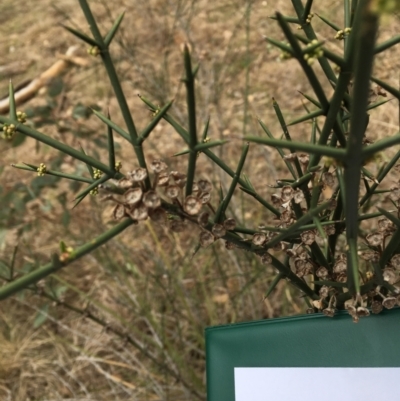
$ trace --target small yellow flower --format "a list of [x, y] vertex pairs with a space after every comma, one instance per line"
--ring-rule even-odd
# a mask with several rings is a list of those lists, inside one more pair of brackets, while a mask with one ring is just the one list
[[121, 161], [117, 161], [119, 162], [116, 162], [114, 167], [117, 172], [119, 172], [121, 170], [122, 166], [122, 162]]
[[40, 163], [39, 167], [37, 169], [37, 175], [40, 176], [44, 176], [46, 172], [46, 165], [44, 163]]
[[12, 139], [12, 138], [16, 131], [16, 126], [13, 124], [4, 124], [2, 130], [3, 128], [3, 137], [6, 139]]
[[100, 170], [96, 169], [94, 169], [93, 172], [93, 177], [94, 179], [98, 179], [101, 178], [102, 174], [102, 172]]
[[[304, 56], [304, 58], [310, 66], [316, 59], [317, 59], [323, 56], [323, 51], [320, 44], [320, 46], [318, 46], [312, 50], [307, 52]], [[315, 39], [314, 39], [307, 45], [307, 48], [314, 46], [319, 43], [318, 42], [318, 41]]]
[[344, 36], [344, 32], [343, 30], [339, 30], [339, 32], [338, 30], [334, 38], [338, 40], [343, 40]]
[[96, 46], [92, 46], [94, 47], [89, 48], [87, 51], [88, 54], [95, 57], [99, 55], [100, 53], [100, 49]]
[[154, 117], [158, 114], [160, 110], [160, 106], [157, 106], [157, 108], [152, 114], [153, 118]]
[[340, 30], [336, 33], [335, 38], [335, 39], [339, 40], [343, 40], [345, 36], [348, 36], [351, 32], [351, 27], [347, 27], [343, 30]]
[[27, 117], [26, 113], [25, 113], [21, 111], [17, 111], [16, 116], [17, 116], [17, 120], [21, 123], [25, 123], [27, 119]]

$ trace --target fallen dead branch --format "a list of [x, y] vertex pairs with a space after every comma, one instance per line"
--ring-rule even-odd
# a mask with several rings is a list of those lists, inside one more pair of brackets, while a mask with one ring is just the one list
[[[26, 102], [35, 96], [35, 95], [40, 89], [48, 84], [54, 78], [61, 75], [69, 68], [74, 65], [77, 66], [87, 66], [89, 62], [88, 60], [77, 55], [79, 47], [77, 46], [71, 46], [64, 55], [59, 55], [57, 61], [49, 68], [36, 78], [27, 82], [16, 90], [15, 95], [15, 99], [16, 105], [20, 105]], [[0, 114], [6, 114], [9, 110], [9, 97], [0, 100]]]

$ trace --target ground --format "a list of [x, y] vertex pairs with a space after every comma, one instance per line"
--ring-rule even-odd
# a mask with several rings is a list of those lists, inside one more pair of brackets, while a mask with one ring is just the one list
[[[265, 302], [263, 297], [275, 273], [247, 254], [226, 251], [221, 243], [192, 257], [198, 232], [189, 229], [180, 234], [148, 222], [128, 229], [117, 239], [56, 275], [46, 284], [65, 297], [65, 306], [56, 305], [38, 293], [23, 293], [0, 303], [0, 398], [9, 401], [42, 400], [168, 400], [205, 399], [203, 328], [210, 325], [266, 318], [303, 312], [307, 304], [283, 282]], [[292, 14], [290, 1], [190, 1], [146, 0], [108, 2], [101, 0], [89, 2], [102, 31], [106, 32], [120, 13], [125, 12], [124, 19], [111, 50], [136, 126], [143, 129], [153, 116], [137, 95], [141, 94], [161, 107], [174, 98], [171, 114], [186, 126], [182, 46], [188, 43], [195, 63], [200, 63], [197, 85], [197, 114], [199, 131], [210, 116], [209, 138], [230, 140], [217, 151], [234, 169], [239, 158], [243, 134], [263, 135], [258, 120], [262, 120], [278, 138], [281, 134], [270, 99], [276, 98], [288, 122], [304, 114], [304, 104], [309, 105], [299, 92], [311, 94], [311, 88], [294, 60], [281, 61], [278, 50], [268, 44], [263, 36], [284, 39], [275, 22], [269, 18], [277, 9], [286, 15]], [[76, 148], [81, 144], [87, 153], [107, 160], [104, 147], [105, 127], [95, 116], [82, 117], [86, 106], [95, 106], [109, 112], [116, 123], [124, 125], [110, 85], [99, 59], [87, 56], [86, 46], [64, 29], [66, 25], [90, 34], [77, 0], [62, 0], [55, 3], [45, 0], [27, 2], [3, 0], [0, 5], [0, 67], [12, 65], [14, 74], [0, 72], [0, 95], [6, 95], [10, 77], [15, 86], [42, 73], [73, 45], [80, 45], [80, 55], [90, 62], [88, 67], [73, 67], [59, 80], [53, 80], [21, 109], [37, 113], [29, 120], [47, 134]], [[93, 196], [72, 210], [75, 189], [67, 181], [43, 182], [32, 173], [11, 168], [10, 163], [57, 164], [61, 171], [81, 173], [87, 168], [28, 138], [20, 147], [1, 141], [0, 250], [2, 262], [8, 265], [17, 246], [16, 270], [26, 271], [47, 262], [62, 240], [72, 246], [80, 245], [98, 235], [113, 223], [109, 206]], [[245, 170], [258, 192], [267, 197], [271, 193], [269, 187], [282, 173], [282, 164], [273, 149], [252, 145]], [[147, 161], [162, 157], [175, 170], [185, 172], [187, 159], [172, 155], [184, 149], [183, 141], [166, 122], [161, 121], [145, 145]], [[237, 190], [230, 212], [244, 225], [254, 228], [272, 221], [269, 213]], [[374, 140], [398, 132], [398, 105], [393, 101], [372, 113], [368, 135]], [[394, 86], [398, 86], [399, 47], [395, 47], [377, 60], [375, 74]], [[220, 185], [226, 190], [230, 183], [229, 178], [200, 154], [196, 179], [207, 178], [215, 184], [214, 202]], [[342, 26], [341, 1], [320, 2], [313, 10]], [[122, 138], [116, 138], [118, 158], [126, 171], [137, 167], [132, 150]], [[340, 52], [341, 43], [334, 39], [335, 32], [314, 16], [315, 28], [330, 49]], [[394, 16], [383, 20], [378, 43], [398, 33], [399, 19]], [[292, 138], [303, 140], [310, 130], [306, 125], [291, 128]], [[39, 106], [48, 106], [46, 116], [40, 115]]]

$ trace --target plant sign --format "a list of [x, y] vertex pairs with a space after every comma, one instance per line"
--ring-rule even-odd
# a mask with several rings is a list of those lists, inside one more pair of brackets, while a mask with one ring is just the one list
[[341, 312], [333, 319], [328, 319], [322, 314], [315, 314], [207, 328], [206, 330], [207, 370], [208, 401], [265, 401], [275, 399], [289, 401], [306, 401], [323, 399], [327, 401], [341, 400], [350, 401], [358, 400], [369, 401], [384, 398], [399, 399], [400, 389], [396, 382], [400, 372], [400, 350], [397, 337], [400, 327], [400, 308], [365, 318], [356, 326], [346, 312]]

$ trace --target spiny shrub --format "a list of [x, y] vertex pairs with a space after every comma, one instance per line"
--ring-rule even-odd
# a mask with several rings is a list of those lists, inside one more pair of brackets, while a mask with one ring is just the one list
[[[387, 163], [380, 162], [379, 153], [400, 142], [400, 133], [373, 143], [366, 135], [369, 122], [369, 111], [386, 103], [387, 92], [400, 100], [400, 91], [371, 75], [375, 56], [400, 42], [399, 35], [378, 45], [376, 39], [381, 14], [398, 10], [397, 2], [380, 0], [344, 1], [344, 22], [342, 28], [323, 16], [312, 14], [313, 1], [292, 0], [295, 16], [285, 16], [277, 12], [274, 17], [285, 36], [285, 42], [266, 37], [269, 43], [280, 49], [282, 59], [297, 59], [314, 94], [303, 94], [314, 109], [288, 124], [277, 102], [273, 99], [273, 107], [282, 130], [282, 139], [276, 139], [265, 124], [259, 121], [266, 136], [245, 136], [241, 157], [235, 170], [213, 152], [213, 147], [224, 145], [224, 141], [210, 141], [208, 137], [208, 121], [199, 133], [196, 115], [195, 81], [198, 67], [193, 67], [190, 49], [185, 45], [183, 52], [187, 101], [187, 126], [180, 125], [170, 112], [172, 101], [160, 108], [143, 97], [139, 97], [153, 113], [152, 122], [140, 132], [136, 128], [109, 51], [113, 39], [123, 19], [122, 14], [104, 37], [100, 31], [86, 0], [79, 0], [80, 4], [92, 33], [91, 37], [70, 27], [65, 28], [89, 46], [88, 54], [102, 59], [127, 129], [114, 123], [110, 116], [94, 110], [95, 115], [104, 122], [108, 145], [108, 162], [104, 163], [25, 125], [25, 115], [16, 110], [12, 84], [9, 90], [10, 111], [8, 117], [0, 117], [5, 140], [12, 138], [16, 132], [36, 139], [86, 164], [90, 177], [84, 177], [51, 170], [44, 165], [19, 164], [14, 167], [34, 172], [40, 175], [53, 175], [89, 184], [76, 198], [77, 205], [89, 194], [96, 195], [101, 189], [104, 199], [114, 203], [114, 218], [119, 222], [95, 239], [76, 249], [69, 248], [62, 244], [60, 254], [54, 254], [50, 263], [18, 278], [6, 277], [8, 283], [0, 288], [0, 300], [26, 288], [35, 289], [36, 283], [95, 249], [120, 233], [129, 226], [149, 218], [178, 232], [187, 230], [189, 225], [197, 227], [199, 234], [199, 248], [210, 246], [216, 241], [224, 241], [227, 249], [240, 249], [251, 253], [276, 269], [277, 275], [267, 293], [267, 297], [280, 280], [287, 280], [308, 298], [310, 312], [321, 311], [328, 316], [334, 316], [336, 309], [346, 308], [355, 321], [371, 312], [376, 313], [400, 303], [400, 288], [396, 286], [400, 264], [400, 181], [389, 189], [381, 189], [380, 184], [396, 164], [400, 156], [400, 150]], [[268, 183], [275, 189], [269, 199], [262, 198], [243, 171], [249, 147], [252, 142], [272, 147], [280, 154], [288, 173], [274, 183]], [[176, 156], [188, 158], [186, 172], [170, 171], [162, 160], [147, 161], [143, 149], [143, 144], [161, 119], [167, 121], [186, 143], [187, 149]], [[237, 187], [274, 216], [274, 225], [257, 227], [239, 227], [229, 213], [229, 205]], [[232, 178], [228, 191], [211, 198], [212, 185], [207, 181], [196, 179], [196, 162], [200, 151]], [[120, 135], [135, 151], [137, 165], [128, 167], [124, 174], [114, 155], [114, 135]], [[317, 36], [313, 27], [314, 18], [319, 18], [333, 30], [332, 38], [342, 42], [342, 53], [331, 52]], [[309, 141], [301, 142], [292, 140], [288, 127], [302, 123], [310, 127]], [[393, 211], [377, 207], [371, 211], [380, 198], [391, 202]], [[369, 232], [360, 229], [361, 221], [378, 219], [377, 224], [371, 224]], [[318, 64], [331, 88], [325, 88], [315, 69]], [[379, 164], [376, 175], [367, 169], [370, 163]]]

